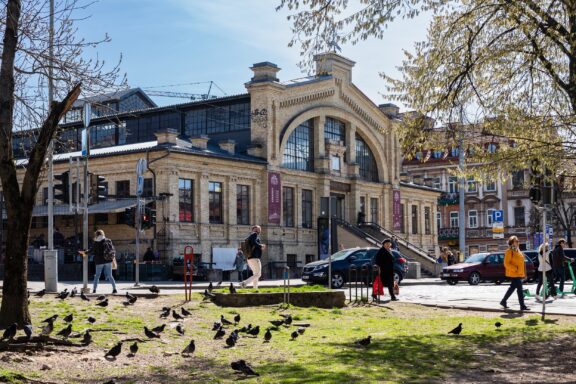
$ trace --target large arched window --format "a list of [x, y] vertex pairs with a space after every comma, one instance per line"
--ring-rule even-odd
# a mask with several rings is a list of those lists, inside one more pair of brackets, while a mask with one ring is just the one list
[[313, 144], [313, 139], [312, 135], [313, 131], [313, 123], [311, 119], [299, 125], [291, 134], [289, 137], [284, 150], [282, 166], [287, 168], [308, 171], [314, 171], [313, 158], [314, 151]]
[[341, 142], [345, 145], [346, 144], [345, 135], [345, 123], [330, 117], [326, 117], [325, 121], [324, 130], [324, 135], [325, 139], [334, 140], [332, 141]]
[[364, 140], [356, 133], [356, 161], [359, 165], [360, 177], [369, 181], [373, 181], [375, 182], [379, 181], [377, 167], [375, 159], [373, 154], [368, 146]]

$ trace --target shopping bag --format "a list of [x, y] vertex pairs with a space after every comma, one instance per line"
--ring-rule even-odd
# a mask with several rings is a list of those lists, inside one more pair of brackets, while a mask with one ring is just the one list
[[399, 286], [397, 282], [394, 282], [394, 284], [393, 291], [395, 296], [399, 295]]
[[384, 295], [383, 285], [381, 280], [380, 275], [376, 275], [376, 277], [373, 283], [373, 296], [380, 296]]
[[116, 270], [118, 267], [117, 262], [115, 256], [112, 260], [112, 270]]

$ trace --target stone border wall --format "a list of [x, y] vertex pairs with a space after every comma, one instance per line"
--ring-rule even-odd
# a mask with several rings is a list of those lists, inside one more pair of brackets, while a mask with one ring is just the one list
[[[213, 301], [216, 305], [228, 307], [243, 307], [267, 305], [279, 304], [283, 302], [284, 293], [250, 293], [226, 294], [216, 293]], [[290, 294], [290, 304], [295, 306], [304, 307], [335, 308], [341, 308], [345, 306], [345, 293], [342, 291], [327, 291], [325, 292], [296, 292]]]

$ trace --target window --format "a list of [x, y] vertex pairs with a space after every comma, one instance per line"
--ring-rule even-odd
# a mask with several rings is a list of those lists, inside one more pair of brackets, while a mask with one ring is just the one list
[[316, 258], [315, 255], [310, 254], [306, 254], [305, 256], [305, 260], [306, 264], [311, 263], [311, 262], [315, 261]]
[[145, 197], [150, 197], [154, 195], [153, 188], [153, 179], [151, 178], [145, 178], [144, 180], [143, 187], [143, 191], [142, 196]]
[[378, 204], [378, 198], [371, 198], [370, 201], [370, 222], [378, 224], [378, 213], [379, 209]]
[[524, 206], [520, 206], [522, 207], [514, 207], [514, 214], [515, 226], [521, 227], [525, 226], [525, 210]]
[[487, 181], [485, 184], [485, 191], [488, 192], [494, 192], [497, 190], [496, 183], [495, 181]]
[[459, 212], [457, 211], [454, 211], [450, 212], [450, 227], [453, 228], [458, 228], [459, 226]]
[[194, 222], [194, 184], [193, 180], [189, 179], [179, 179], [179, 222]]
[[365, 196], [361, 196], [360, 199], [360, 211], [365, 214], [366, 213], [365, 200]]
[[458, 182], [458, 178], [455, 176], [450, 176], [448, 180], [448, 192], [451, 193], [456, 193], [459, 191]]
[[478, 226], [478, 214], [477, 210], [469, 210], [468, 213], [468, 227], [471, 228], [477, 228]]
[[223, 223], [223, 214], [222, 205], [223, 201], [222, 196], [222, 182], [209, 182], [209, 223], [219, 224]]
[[237, 214], [237, 224], [242, 225], [250, 225], [250, 187], [247, 185], [237, 185], [237, 193], [236, 198], [237, 208], [236, 206]]
[[302, 191], [302, 228], [312, 228], [312, 220], [313, 198], [313, 191], [304, 189]]
[[432, 187], [436, 189], [441, 189], [441, 177], [434, 177], [432, 183]]
[[520, 189], [524, 188], [524, 171], [522, 170], [520, 171], [514, 171], [512, 174], [512, 183], [513, 189]]
[[284, 226], [289, 227], [294, 227], [294, 188], [288, 187], [283, 187], [283, 212]]
[[188, 111], [184, 114], [184, 131], [187, 136], [191, 137], [206, 134], [235, 131], [242, 130], [246, 130], [250, 128], [250, 104], [245, 102], [241, 102], [237, 104], [225, 105], [212, 105]]
[[405, 206], [404, 204], [400, 204], [400, 233], [404, 233], [406, 232], [405, 225]]
[[41, 205], [47, 205], [48, 199], [48, 189], [46, 186], [42, 191], [42, 198]]
[[435, 150], [433, 153], [433, 158], [438, 159], [442, 158], [443, 152], [439, 150]]
[[291, 268], [296, 268], [297, 266], [297, 255], [295, 254], [287, 254], [287, 266]]
[[366, 180], [378, 182], [378, 171], [375, 159], [373, 153], [363, 139], [356, 133], [356, 161], [359, 165], [359, 169], [360, 177]]
[[468, 177], [466, 187], [466, 192], [469, 193], [473, 193], [477, 192], [477, 183], [474, 179], [473, 177]]
[[120, 198], [125, 198], [130, 196], [130, 181], [128, 180], [119, 180], [121, 181], [116, 181], [116, 196]]
[[412, 234], [417, 234], [418, 232], [418, 208], [416, 205], [412, 205], [411, 207], [412, 229]]
[[95, 223], [98, 225], [104, 225], [108, 224], [108, 213], [98, 213], [96, 214], [95, 215]]
[[459, 150], [456, 146], [456, 148], [452, 148], [450, 152], [450, 155], [453, 157], [458, 157], [459, 155]]
[[495, 211], [495, 209], [487, 209], [486, 214], [486, 225], [487, 227], [491, 227], [493, 223], [493, 214]]
[[345, 123], [330, 117], [326, 117], [325, 121], [324, 130], [324, 136], [325, 140], [330, 140], [344, 143], [345, 146]]
[[284, 152], [282, 166], [287, 168], [306, 171], [313, 171], [313, 157], [314, 151], [312, 133], [312, 121], [308, 120], [297, 127], [289, 136]]
[[497, 145], [493, 143], [489, 143], [491, 144], [488, 144], [486, 148], [488, 153], [495, 153], [497, 149]]
[[331, 157], [331, 169], [335, 171], [340, 171], [341, 169], [340, 160], [340, 156], [334, 155], [332, 156]]
[[442, 228], [442, 223], [441, 212], [437, 212], [436, 215], [437, 227], [438, 229]]
[[424, 226], [426, 236], [431, 234], [431, 211], [430, 207], [425, 207], [424, 210]]

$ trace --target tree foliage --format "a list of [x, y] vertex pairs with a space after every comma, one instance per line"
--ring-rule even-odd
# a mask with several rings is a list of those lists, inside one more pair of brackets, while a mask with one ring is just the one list
[[[426, 41], [415, 44], [412, 51], [407, 51], [400, 67], [401, 78], [395, 79], [383, 74], [390, 97], [425, 116], [433, 118], [438, 126], [450, 127], [454, 121], [465, 130], [468, 162], [483, 164], [470, 170], [486, 175], [526, 167], [535, 158], [539, 159], [541, 168], [556, 169], [568, 163], [574, 165], [576, 146], [576, 2], [563, 0], [488, 1], [484, 0], [450, 1], [443, 0], [281, 0], [279, 7], [291, 9], [294, 36], [290, 44], [300, 44], [304, 56], [329, 48], [332, 41], [339, 43], [355, 42], [371, 37], [381, 38], [387, 25], [397, 18], [416, 18], [422, 11], [433, 15]], [[408, 155], [427, 149], [443, 149], [457, 145], [458, 133], [438, 135], [436, 129], [422, 129], [422, 119], [406, 119], [398, 131]], [[499, 150], [493, 153], [486, 150], [489, 142], [497, 143]], [[571, 176], [576, 176], [573, 168]]]

